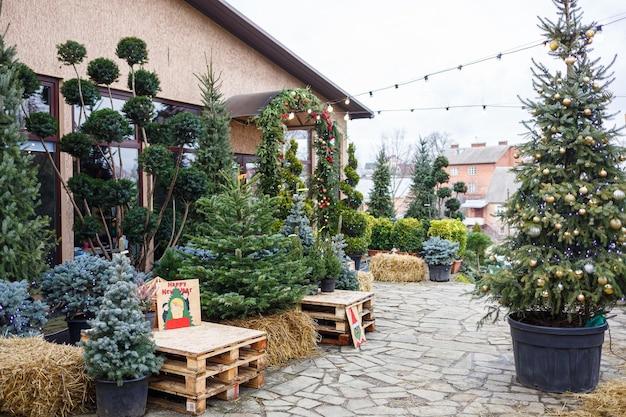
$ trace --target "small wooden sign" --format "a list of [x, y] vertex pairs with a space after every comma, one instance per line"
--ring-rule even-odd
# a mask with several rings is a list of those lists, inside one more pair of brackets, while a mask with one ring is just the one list
[[198, 279], [191, 279], [189, 280], [167, 281], [162, 281], [157, 284], [157, 292], [156, 296], [158, 325], [159, 330], [167, 330], [201, 325], [200, 298], [199, 283]]
[[366, 342], [365, 332], [362, 326], [361, 319], [358, 309], [357, 305], [350, 306], [346, 307], [346, 312], [354, 346], [359, 349], [361, 345]]

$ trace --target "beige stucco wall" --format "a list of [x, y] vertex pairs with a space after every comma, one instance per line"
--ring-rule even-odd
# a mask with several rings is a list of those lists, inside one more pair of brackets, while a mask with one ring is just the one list
[[[65, 79], [76, 77], [73, 70], [58, 63], [56, 56], [56, 45], [71, 39], [84, 44], [87, 49], [87, 60], [78, 67], [81, 76], [85, 74], [88, 60], [102, 56], [117, 60], [122, 73], [119, 81], [111, 87], [126, 90], [128, 67], [115, 56], [115, 47], [120, 38], [127, 36], [138, 36], [147, 42], [149, 51], [149, 61], [145, 67], [158, 73], [161, 83], [159, 97], [194, 104], [202, 104], [196, 75], [206, 70], [206, 57], [212, 57], [215, 70], [221, 72], [223, 93], [226, 98], [234, 95], [306, 86], [301, 82], [182, 0], [10, 0], [3, 2], [0, 27], [5, 28], [10, 23], [6, 36], [7, 44], [17, 46], [19, 59], [40, 74]], [[254, 154], [260, 135], [254, 126], [245, 126], [233, 121], [231, 125], [233, 148], [236, 153]], [[72, 208], [64, 192], [61, 199], [61, 247], [62, 259], [70, 259], [73, 253]], [[60, 98], [60, 136], [71, 131], [71, 111]], [[60, 168], [66, 179], [71, 175], [71, 157], [62, 153]], [[342, 117], [338, 117], [337, 122], [345, 140], [346, 124]]]

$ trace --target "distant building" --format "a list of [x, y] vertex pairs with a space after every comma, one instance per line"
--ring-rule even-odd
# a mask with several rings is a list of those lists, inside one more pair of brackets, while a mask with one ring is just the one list
[[488, 146], [484, 143], [473, 143], [470, 148], [461, 148], [457, 145], [453, 145], [444, 154], [450, 162], [447, 171], [450, 176], [450, 185], [459, 182], [464, 182], [467, 186], [468, 190], [462, 199], [462, 210], [465, 215], [464, 223], [469, 226], [478, 224], [487, 232], [495, 237], [505, 236], [507, 232], [501, 222], [496, 216], [509, 196], [519, 188], [515, 182], [515, 176], [511, 169], [516, 163], [514, 156], [515, 147], [502, 140], [496, 146]]

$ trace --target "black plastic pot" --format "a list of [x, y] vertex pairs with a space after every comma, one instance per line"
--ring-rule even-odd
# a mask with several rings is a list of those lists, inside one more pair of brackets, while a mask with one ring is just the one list
[[355, 270], [358, 271], [360, 270], [362, 255], [347, 255], [354, 261], [355, 265]]
[[450, 265], [428, 265], [429, 269], [429, 277], [431, 281], [440, 282], [446, 282], [450, 280], [450, 275], [451, 269]]
[[330, 292], [334, 292], [336, 280], [333, 278], [324, 278], [326, 279], [322, 279], [320, 284], [321, 292], [326, 292], [326, 293]]
[[507, 318], [511, 329], [516, 372], [518, 381], [523, 385], [543, 391], [559, 393], [566, 392], [587, 392], [592, 390], [598, 385], [599, 377], [602, 347], [605, 332], [608, 327], [606, 323], [602, 326], [586, 328], [567, 328], [538, 326], [524, 323], [517, 320], [513, 314]]
[[139, 417], [145, 414], [148, 392], [148, 387], [149, 377], [145, 376], [134, 380], [125, 380], [121, 386], [118, 386], [116, 382], [97, 380], [95, 381], [96, 393], [97, 417]]
[[152, 311], [147, 311], [149, 312], [145, 312], [144, 315], [145, 319], [150, 323], [151, 328], [156, 328], [155, 320], [156, 318], [156, 312]]
[[74, 345], [80, 341], [81, 335], [81, 330], [90, 329], [90, 327], [88, 323], [88, 319], [85, 318], [81, 319], [71, 319], [66, 320], [68, 326], [69, 334], [69, 343]]

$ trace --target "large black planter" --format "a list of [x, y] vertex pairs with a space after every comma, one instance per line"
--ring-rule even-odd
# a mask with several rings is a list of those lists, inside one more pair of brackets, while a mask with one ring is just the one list
[[597, 386], [599, 379], [602, 346], [604, 339], [604, 333], [608, 327], [606, 323], [602, 326], [586, 328], [565, 328], [536, 326], [520, 322], [512, 314], [507, 319], [510, 324], [516, 371], [518, 381], [523, 385], [543, 391], [560, 393], [565, 392], [587, 392], [592, 390]]
[[88, 323], [88, 319], [71, 319], [66, 320], [68, 326], [69, 334], [69, 343], [74, 345], [80, 341], [81, 335], [81, 330], [90, 329], [90, 327]]
[[95, 383], [96, 389], [97, 417], [139, 417], [145, 414], [148, 392], [148, 387], [149, 377], [145, 376], [137, 379], [124, 381], [122, 385], [118, 386], [116, 382], [97, 380]]
[[327, 292], [325, 293], [334, 292], [336, 280], [333, 278], [326, 278], [321, 280], [320, 286], [321, 292]]
[[358, 271], [360, 270], [362, 255], [347, 255], [354, 261], [355, 265], [355, 270]]
[[437, 282], [446, 282], [450, 280], [450, 275], [451, 269], [450, 265], [428, 265], [429, 271], [429, 280]]

